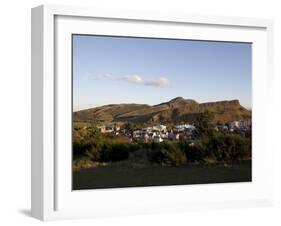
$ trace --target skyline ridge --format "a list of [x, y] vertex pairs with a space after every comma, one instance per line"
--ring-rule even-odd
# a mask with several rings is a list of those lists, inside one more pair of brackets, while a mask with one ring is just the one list
[[134, 105], [132, 104], [141, 105], [146, 105], [152, 107], [161, 105], [166, 104], [172, 102], [176, 100], [193, 101], [197, 103], [198, 104], [202, 104], [202, 105], [206, 104], [215, 103], [231, 103], [236, 102], [243, 107], [248, 110], [251, 111], [251, 108], [248, 108], [242, 105], [239, 99], [230, 99], [216, 100], [212, 101], [200, 102], [194, 99], [181, 97], [182, 96], [177, 96], [177, 97], [170, 99], [167, 101], [162, 102], [154, 104], [140, 103], [135, 102], [131, 102], [111, 103], [94, 106], [77, 110], [75, 110], [73, 109], [74, 114], [76, 112], [88, 110], [90, 109], [103, 107], [117, 105]]
[[145, 103], [135, 102], [128, 102], [112, 103], [108, 103], [99, 105], [81, 109], [78, 110], [74, 110], [73, 108], [73, 112], [77, 112], [87, 110], [89, 109], [103, 107], [113, 105], [134, 105], [132, 104], [140, 105], [144, 105], [151, 106], [151, 107], [160, 105], [169, 103], [170, 102], [177, 100], [194, 101], [199, 104], [204, 104], [224, 102], [236, 102], [246, 109], [250, 111], [251, 111], [251, 108], [250, 108], [243, 106], [238, 98], [236, 99], [224, 99], [220, 100], [208, 101], [200, 102], [194, 99], [190, 98], [185, 98], [181, 96], [177, 96], [177, 97], [170, 99], [167, 101], [162, 102], [154, 104]]

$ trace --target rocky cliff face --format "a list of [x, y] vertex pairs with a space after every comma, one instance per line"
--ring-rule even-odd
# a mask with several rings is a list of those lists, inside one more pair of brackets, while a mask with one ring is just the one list
[[232, 100], [228, 101], [224, 101], [210, 102], [202, 103], [199, 105], [208, 107], [221, 106], [240, 106], [239, 100]]
[[167, 102], [152, 106], [141, 104], [130, 104], [110, 105], [79, 111], [74, 113], [74, 121], [94, 121], [100, 123], [117, 122], [150, 123], [163, 123], [167, 122], [172, 123], [191, 121], [195, 120], [196, 116], [205, 111], [209, 111], [214, 113], [214, 118], [215, 122], [221, 122], [223, 123], [243, 119], [247, 119], [251, 118], [251, 112], [241, 106], [238, 100], [222, 101], [202, 103], [199, 103], [194, 100], [177, 97]]

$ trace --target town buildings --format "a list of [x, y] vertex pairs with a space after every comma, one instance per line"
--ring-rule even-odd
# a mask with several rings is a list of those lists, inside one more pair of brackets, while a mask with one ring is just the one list
[[[122, 128], [114, 123], [110, 125], [101, 125], [97, 127], [101, 133], [109, 133], [116, 136], [126, 136], [137, 140], [141, 140], [145, 142], [162, 142], [165, 140], [169, 140], [176, 141], [182, 138], [192, 140], [196, 139], [196, 127], [192, 124], [178, 124], [173, 126], [168, 129], [167, 125], [160, 124], [154, 125], [147, 127], [135, 129]], [[219, 124], [215, 126], [215, 130], [227, 133], [237, 132], [241, 134], [251, 130], [252, 123], [251, 120], [239, 120], [227, 123], [223, 124]]]
[[177, 125], [172, 128], [168, 130], [166, 125], [158, 124], [159, 125], [154, 125], [150, 127], [147, 127], [140, 129], [132, 131], [132, 138], [138, 139], [142, 139], [146, 142], [152, 141], [157, 142], [162, 142], [165, 140], [179, 140], [181, 136], [182, 137], [190, 137], [195, 129], [195, 126], [187, 124], [179, 125]]

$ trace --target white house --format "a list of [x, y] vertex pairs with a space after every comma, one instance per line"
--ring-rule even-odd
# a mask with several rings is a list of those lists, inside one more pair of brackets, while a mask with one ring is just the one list
[[240, 121], [240, 123], [241, 127], [242, 127], [246, 128], [251, 126], [252, 122], [251, 124], [251, 120], [243, 120], [245, 121]]
[[142, 131], [145, 133], [151, 133], [153, 131], [153, 127], [145, 127], [147, 128], [142, 128]]
[[169, 137], [169, 133], [167, 132], [163, 133], [161, 133], [161, 137], [164, 139], [168, 139]]
[[186, 130], [194, 130], [195, 128], [195, 126], [188, 124], [180, 124], [182, 125], [177, 125], [174, 127], [175, 131], [180, 132], [182, 132]]
[[234, 121], [230, 122], [230, 128], [233, 128], [231, 129], [235, 128], [239, 128], [240, 126], [240, 122], [238, 121]]
[[152, 129], [154, 130], [152, 131], [165, 132], [167, 131], [167, 127], [164, 125], [159, 125], [161, 124], [155, 126], [154, 125]]
[[137, 130], [133, 131], [133, 137], [137, 138], [141, 137], [143, 133], [142, 132], [141, 130]]
[[120, 129], [120, 126], [115, 125], [114, 128], [115, 131], [120, 131], [121, 127]]
[[159, 143], [163, 142], [163, 140], [160, 135], [157, 135], [153, 138], [155, 142], [159, 142]]
[[106, 126], [104, 125], [100, 125], [102, 126], [97, 126], [98, 130], [102, 133], [105, 133], [106, 131]]
[[250, 127], [252, 123], [251, 124], [251, 120], [239, 120], [241, 121], [236, 121], [230, 122], [230, 127], [231, 129], [240, 128], [246, 128]]

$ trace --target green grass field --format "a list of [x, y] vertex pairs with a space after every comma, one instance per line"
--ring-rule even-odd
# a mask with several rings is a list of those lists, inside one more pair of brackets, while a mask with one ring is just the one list
[[190, 165], [174, 167], [153, 166], [141, 168], [133, 168], [117, 166], [110, 166], [91, 168], [73, 172], [73, 190], [88, 189], [116, 188], [129, 187], [154, 186], [175, 185], [198, 184], [218, 183], [241, 182], [250, 182], [252, 179], [252, 165], [251, 160], [247, 160], [226, 165], [227, 164], [211, 165]]

